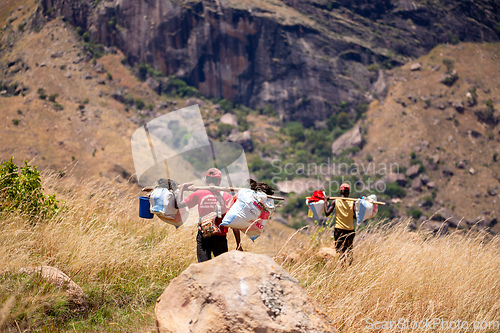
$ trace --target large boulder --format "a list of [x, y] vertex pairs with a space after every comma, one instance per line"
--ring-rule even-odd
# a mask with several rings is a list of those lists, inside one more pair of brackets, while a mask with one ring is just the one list
[[145, 83], [149, 88], [158, 94], [162, 93], [161, 92], [161, 86], [159, 82], [153, 78], [152, 77], [148, 77]]
[[237, 116], [231, 113], [226, 113], [220, 118], [220, 122], [234, 127], [238, 127], [238, 125]]
[[230, 142], [234, 142], [239, 144], [244, 148], [246, 152], [252, 152], [254, 147], [253, 145], [253, 141], [251, 135], [249, 131], [240, 132], [238, 131], [234, 131], [228, 136], [227, 140]]
[[331, 149], [333, 155], [339, 155], [343, 151], [350, 148], [357, 147], [361, 147], [362, 143], [362, 136], [360, 126], [357, 125], [342, 135], [333, 142]]
[[407, 182], [407, 180], [404, 174], [390, 172], [390, 173], [386, 175], [383, 179], [383, 180], [386, 184], [395, 182], [399, 185], [402, 186], [406, 186]]
[[158, 299], [155, 308], [158, 332], [195, 332], [199, 333], [210, 332], [278, 332], [282, 333], [303, 332], [335, 332], [334, 328], [327, 317], [318, 310], [312, 299], [296, 280], [289, 275], [283, 268], [267, 256], [237, 251], [231, 251], [206, 262], [191, 265], [178, 277], [174, 279]]
[[411, 184], [411, 188], [415, 191], [416, 191], [420, 192], [422, 189], [422, 185], [421, 178], [419, 177], [415, 178], [414, 178]]
[[414, 178], [420, 173], [420, 165], [418, 164], [414, 164], [407, 169], [406, 174], [409, 177], [413, 179]]
[[206, 102], [198, 98], [193, 97], [188, 99], [187, 99], [185, 103], [185, 107], [191, 106], [194, 105], [198, 105], [201, 109], [201, 107], [206, 106]]
[[330, 261], [335, 260], [338, 256], [335, 249], [330, 247], [321, 247], [317, 252], [315, 256], [319, 259], [326, 261]]
[[47, 266], [40, 266], [38, 267], [26, 267], [19, 269], [19, 274], [38, 275], [43, 278], [56, 287], [64, 291], [67, 298], [70, 304], [71, 309], [73, 312], [87, 314], [88, 312], [88, 307], [85, 295], [81, 287], [79, 286], [64, 273], [55, 267]]

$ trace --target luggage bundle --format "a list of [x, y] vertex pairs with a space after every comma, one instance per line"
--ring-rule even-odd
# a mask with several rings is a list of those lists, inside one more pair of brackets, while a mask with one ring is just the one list
[[176, 195], [177, 189], [177, 185], [169, 182], [165, 184], [160, 182], [149, 195], [150, 211], [163, 221], [173, 225], [177, 228], [183, 224], [183, 221], [181, 213], [177, 207], [176, 200]]
[[309, 209], [308, 213], [308, 217], [312, 217], [315, 221], [320, 222], [320, 221], [324, 214], [325, 196], [325, 195], [324, 191], [322, 191], [318, 190], [314, 192], [312, 196], [306, 199], [306, 203]]
[[274, 200], [269, 198], [266, 193], [249, 189], [240, 189], [233, 199], [230, 203], [230, 209], [226, 214], [220, 226], [227, 226], [232, 228], [241, 230], [243, 232], [253, 241], [261, 235], [270, 217], [275, 209]]
[[377, 214], [378, 208], [377, 199], [376, 195], [372, 194], [367, 197], [363, 197], [357, 200], [355, 204], [357, 215], [357, 224], [359, 224], [365, 220], [372, 218]]

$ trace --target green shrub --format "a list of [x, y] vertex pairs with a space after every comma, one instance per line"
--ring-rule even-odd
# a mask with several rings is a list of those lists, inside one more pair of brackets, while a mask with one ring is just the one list
[[453, 33], [448, 33], [448, 36], [450, 44], [456, 45], [460, 43], [460, 39], [459, 39], [458, 35], [457, 35]]
[[138, 72], [137, 73], [138, 77], [141, 81], [145, 81], [147, 79], [148, 75], [155, 78], [163, 76], [163, 72], [160, 71], [155, 69], [150, 65], [146, 63], [140, 63], [140, 64], [136, 66]]
[[[96, 63], [96, 59], [100, 58], [101, 57], [106, 53], [105, 46], [102, 44], [94, 43], [89, 41], [85, 43], [83, 49], [85, 53], [91, 53], [93, 57], [94, 58], [92, 62], [94, 66]], [[83, 37], [85, 41], [85, 34], [87, 33], [84, 33]]]
[[224, 138], [230, 135], [231, 132], [234, 127], [230, 125], [221, 123], [219, 123], [218, 126], [218, 136], [220, 139], [223, 135]]
[[420, 159], [416, 158], [415, 158], [410, 161], [410, 165], [413, 165], [418, 164], [420, 166], [419, 169], [419, 173], [421, 173], [425, 172], [425, 167], [423, 163]]
[[295, 219], [295, 221], [294, 219], [291, 225], [291, 227], [298, 230], [299, 229], [307, 225], [307, 222], [303, 220], [299, 220]]
[[259, 110], [259, 113], [263, 115], [265, 115], [271, 117], [278, 117], [278, 112], [269, 104], [267, 104], [264, 108]]
[[125, 97], [125, 104], [132, 106], [134, 105], [135, 101], [135, 99], [133, 95], [127, 94]]
[[422, 215], [422, 211], [418, 208], [413, 208], [411, 209], [407, 212], [408, 214], [409, 215], [415, 219], [417, 219]]
[[361, 115], [365, 114], [367, 111], [369, 107], [368, 104], [364, 103], [363, 103], [356, 105], [354, 108], [356, 112], [358, 117], [361, 117]]
[[303, 141], [305, 140], [304, 129], [302, 124], [298, 122], [291, 122], [286, 125], [285, 130], [286, 134], [288, 135], [293, 142], [298, 142]]
[[146, 64], [142, 63], [137, 66], [138, 72], [138, 77], [141, 81], [145, 81], [147, 77], [148, 72], [147, 69]]
[[380, 65], [376, 63], [373, 63], [369, 65], [368, 64], [367, 68], [369, 71], [374, 72], [378, 72], [380, 68]]
[[236, 114], [237, 118], [238, 126], [239, 131], [243, 132], [247, 130], [248, 130], [249, 126], [247, 119], [247, 117], [248, 113], [244, 111], [239, 108], [232, 109], [234, 110], [232, 111]]
[[44, 100], [48, 97], [47, 96], [44, 89], [43, 88], [39, 88], [37, 91], [37, 93], [39, 96], [39, 98]]
[[84, 41], [84, 42], [88, 43], [90, 40], [90, 36], [88, 32], [84, 32], [82, 35], [82, 37]]
[[446, 58], [442, 60], [442, 63], [446, 66], [447, 70], [447, 73], [451, 73], [453, 71], [454, 67], [454, 60], [447, 58]]
[[234, 107], [233, 103], [232, 102], [225, 99], [221, 99], [223, 100], [220, 100], [218, 104], [219, 104], [222, 109], [227, 112], [231, 111]]
[[393, 207], [389, 205], [380, 205], [379, 204], [378, 209], [377, 217], [383, 219], [381, 218], [386, 218], [391, 219], [395, 217], [395, 211]]
[[49, 96], [49, 101], [54, 102], [55, 102], [58, 95], [59, 94], [56, 93], [52, 94]]
[[145, 106], [145, 104], [143, 100], [138, 98], [138, 99], [135, 100], [135, 104], [137, 108], [137, 109], [142, 110]]
[[338, 114], [337, 119], [337, 124], [340, 128], [345, 129], [352, 127], [349, 117], [346, 112], [342, 112]]
[[188, 85], [186, 82], [181, 79], [177, 78], [174, 76], [170, 76], [168, 81], [164, 88], [163, 87], [162, 93], [171, 94], [176, 94], [180, 96], [181, 97], [185, 97], [199, 96], [200, 94], [197, 89], [193, 87]]
[[337, 123], [337, 115], [335, 114], [331, 114], [327, 119], [327, 125], [329, 130], [331, 131], [336, 127]]
[[53, 105], [56, 111], [60, 111], [64, 109], [63, 105], [59, 104], [61, 103], [55, 102]]
[[396, 197], [403, 198], [406, 196], [406, 192], [405, 189], [396, 183], [391, 183], [386, 186], [385, 194], [386, 194], [392, 197]]
[[36, 166], [30, 166], [25, 160], [25, 166], [21, 167], [16, 166], [13, 162], [13, 156], [10, 160], [3, 162], [0, 166], [0, 212], [9, 212], [20, 211], [34, 218], [40, 218], [49, 217], [58, 212], [58, 202], [55, 198], [55, 194], [48, 196], [44, 195], [42, 189], [41, 178]]
[[282, 213], [286, 216], [296, 216], [301, 212], [305, 212], [307, 211], [307, 207], [305, 202], [306, 198], [307, 195], [301, 195], [299, 196], [290, 198], [288, 202], [282, 209]]
[[17, 119], [13, 119], [12, 121], [14, 126], [18, 126], [19, 122], [19, 120]]
[[423, 198], [422, 207], [424, 207], [429, 208], [433, 206], [433, 197], [431, 196], [426, 196]]
[[486, 102], [486, 106], [491, 110], [494, 110], [494, 107], [492, 99], [488, 99]]

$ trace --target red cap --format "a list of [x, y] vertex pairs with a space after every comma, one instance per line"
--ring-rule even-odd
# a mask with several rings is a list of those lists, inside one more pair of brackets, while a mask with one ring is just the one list
[[211, 168], [207, 171], [206, 176], [207, 177], [211, 177], [221, 179], [221, 171], [219, 169], [215, 168]]
[[346, 183], [342, 183], [344, 184], [341, 184], [340, 189], [341, 191], [346, 190], [350, 190], [350, 185]]

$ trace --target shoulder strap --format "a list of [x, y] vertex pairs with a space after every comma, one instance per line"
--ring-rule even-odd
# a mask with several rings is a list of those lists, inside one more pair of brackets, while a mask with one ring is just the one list
[[222, 216], [222, 206], [224, 205], [224, 201], [223, 196], [219, 191], [215, 190], [216, 191], [209, 191], [213, 194], [217, 201], [216, 206], [216, 211], [217, 217], [221, 218]]

